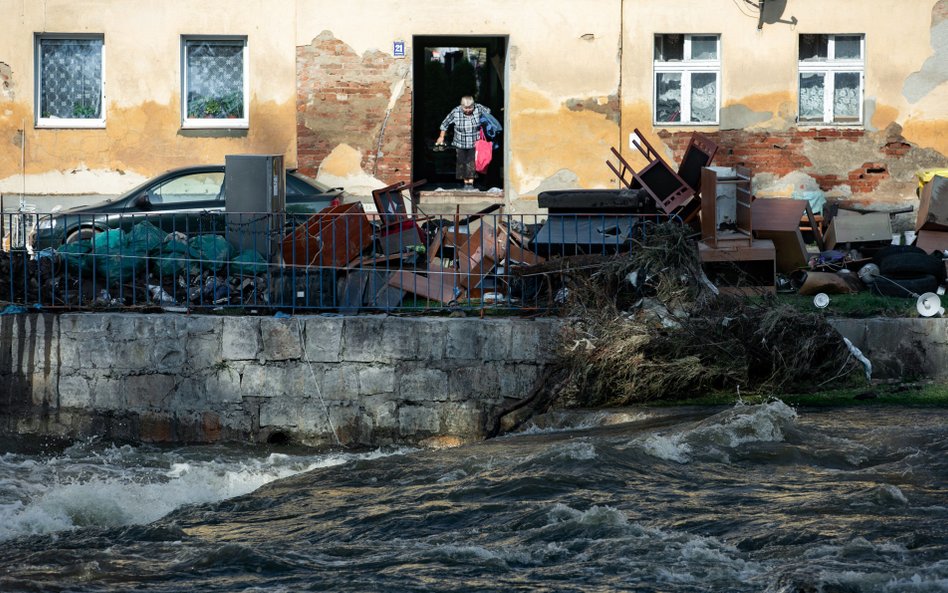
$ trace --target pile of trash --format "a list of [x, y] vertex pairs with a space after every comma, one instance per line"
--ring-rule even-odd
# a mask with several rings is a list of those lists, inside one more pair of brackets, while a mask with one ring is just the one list
[[789, 389], [806, 390], [845, 379], [862, 369], [837, 331], [831, 327], [819, 312], [804, 312], [764, 296], [757, 300], [722, 294], [705, 278], [694, 245], [681, 225], [667, 224], [655, 228], [632, 253], [604, 261], [601, 266], [569, 271], [567, 312], [575, 319], [564, 337], [557, 361], [557, 378], [547, 381], [557, 393], [545, 396], [558, 407], [612, 406], [666, 399], [680, 399], [714, 390], [732, 392], [776, 392]]

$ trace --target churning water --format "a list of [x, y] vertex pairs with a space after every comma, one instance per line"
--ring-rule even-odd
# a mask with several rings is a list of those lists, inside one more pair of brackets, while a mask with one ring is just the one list
[[699, 409], [639, 410], [551, 416], [519, 435], [446, 451], [393, 450], [359, 454], [267, 454], [258, 450], [211, 447], [164, 449], [81, 443], [54, 454], [6, 453], [0, 457], [0, 591], [595, 591], [741, 591], [791, 593], [948, 591], [948, 409], [868, 408], [798, 412], [779, 402], [722, 410]]

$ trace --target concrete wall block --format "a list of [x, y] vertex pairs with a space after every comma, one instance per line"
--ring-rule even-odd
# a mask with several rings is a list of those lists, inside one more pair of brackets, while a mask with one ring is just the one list
[[94, 400], [92, 388], [88, 379], [77, 374], [60, 377], [59, 386], [59, 404], [61, 408], [92, 408]]
[[467, 438], [483, 436], [486, 419], [486, 413], [482, 407], [470, 402], [461, 402], [457, 403], [447, 403], [438, 407], [438, 412], [440, 419], [440, 435], [461, 435]]
[[508, 320], [481, 320], [478, 330], [483, 336], [482, 342], [483, 348], [481, 359], [487, 361], [504, 361], [511, 359], [512, 337], [515, 327], [519, 327], [522, 323], [518, 321]]
[[316, 394], [316, 386], [320, 380], [319, 374], [314, 377], [307, 364], [295, 363], [286, 363], [278, 365], [272, 363], [267, 365], [257, 364], [247, 364], [244, 368], [242, 375], [240, 392], [242, 397], [309, 397]]
[[385, 316], [361, 316], [357, 317], [348, 317], [344, 319], [342, 344], [343, 360], [354, 362], [390, 362], [391, 356], [381, 350], [381, 339], [384, 329]]
[[262, 348], [259, 321], [258, 317], [240, 317], [228, 316], [223, 318], [221, 338], [222, 351], [221, 355], [224, 360], [253, 360], [257, 358]]
[[447, 324], [441, 319], [413, 319], [411, 330], [417, 337], [417, 351], [413, 359], [430, 362], [438, 362], [445, 358], [447, 335]]
[[393, 401], [379, 401], [366, 406], [365, 415], [368, 420], [372, 430], [381, 431], [397, 431], [399, 428], [398, 405]]
[[259, 318], [262, 346], [261, 359], [267, 361], [298, 360], [302, 358], [303, 348], [301, 337], [302, 331], [302, 322], [295, 318], [291, 319]]
[[541, 375], [542, 367], [538, 365], [514, 364], [508, 364], [499, 368], [499, 393], [502, 397], [507, 398], [521, 399], [525, 397], [530, 393], [539, 377]]
[[150, 374], [148, 375], [134, 375], [126, 377], [120, 383], [125, 392], [128, 408], [134, 410], [170, 410], [178, 379], [174, 375], [162, 374]]
[[420, 356], [419, 343], [421, 337], [417, 331], [424, 325], [415, 319], [393, 317], [388, 317], [384, 319], [380, 343], [377, 347], [391, 361], [408, 360], [419, 360]]
[[449, 400], [490, 399], [501, 397], [500, 392], [499, 368], [497, 364], [475, 364], [459, 367], [448, 373], [447, 395]]
[[100, 410], [123, 411], [127, 409], [130, 403], [135, 404], [127, 398], [127, 394], [124, 378], [114, 378], [102, 375], [94, 375], [89, 379], [89, 384], [93, 399], [93, 405], [95, 409]]
[[429, 406], [407, 405], [401, 405], [398, 410], [399, 433], [402, 437], [410, 439], [422, 438], [438, 433], [441, 429], [439, 415], [432, 410]]
[[340, 317], [310, 317], [305, 320], [304, 341], [304, 359], [313, 362], [340, 362], [341, 356], [344, 319]]
[[168, 409], [177, 413], [202, 411], [216, 408], [221, 404], [210, 399], [206, 387], [206, 379], [201, 377], [188, 377], [190, 378], [179, 379], [174, 388], [173, 394], [168, 403]]
[[244, 365], [239, 363], [225, 363], [203, 378], [203, 388], [206, 399], [210, 402], [235, 403], [242, 401], [241, 376]]
[[47, 374], [39, 372], [31, 374], [30, 379], [32, 401], [33, 405], [40, 406], [48, 406], [51, 408], [57, 408], [59, 397], [58, 392], [59, 378], [57, 373]]
[[362, 396], [368, 396], [394, 393], [395, 389], [395, 369], [390, 366], [381, 367], [373, 366], [366, 366], [359, 369], [358, 374], [358, 393]]
[[[322, 406], [313, 409], [308, 419], [313, 423], [305, 428], [314, 433], [327, 435], [333, 443], [337, 438], [340, 443], [344, 445], [361, 444], [365, 442], [364, 427], [364, 411], [359, 405], [348, 402], [331, 402], [328, 407], [328, 417], [326, 413], [326, 407]], [[327, 420], [331, 418], [331, 426]]]
[[509, 360], [514, 361], [536, 361], [543, 358], [543, 354], [544, 342], [550, 342], [551, 340], [544, 330], [548, 329], [538, 324], [529, 321], [525, 321], [516, 324], [512, 332], [512, 342]]
[[260, 406], [260, 413], [259, 422], [261, 427], [274, 426], [280, 427], [295, 428], [299, 426], [303, 400], [297, 399], [279, 398], [277, 399], [270, 399], [262, 402]]
[[486, 334], [479, 329], [481, 320], [473, 319], [452, 319], [453, 323], [446, 324], [445, 340], [445, 358], [459, 362], [480, 361], [483, 357]]
[[[218, 361], [222, 359], [222, 345], [221, 338], [219, 333], [199, 334], [191, 334], [189, 333], [186, 338], [185, 348], [186, 356], [185, 360], [180, 361], [179, 365], [185, 363], [189, 366], [198, 365], [205, 365], [209, 363]], [[169, 358], [168, 361], [161, 361], [170, 365], [172, 359]]]
[[415, 402], [447, 401], [449, 389], [449, 374], [442, 370], [423, 367], [421, 368], [401, 369], [397, 376], [397, 393], [399, 398], [404, 401]]
[[60, 316], [59, 322], [60, 326], [60, 330], [62, 334], [78, 334], [91, 333], [96, 334], [103, 331], [104, 322], [103, 318], [104, 314], [67, 313]]
[[314, 370], [319, 378], [319, 393], [323, 398], [335, 400], [346, 400], [359, 396], [359, 373], [362, 365], [343, 363], [344, 364], [313, 365]]

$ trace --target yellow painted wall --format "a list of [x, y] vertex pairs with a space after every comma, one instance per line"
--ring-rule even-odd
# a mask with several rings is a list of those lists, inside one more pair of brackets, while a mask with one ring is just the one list
[[[866, 129], [881, 131], [894, 122], [902, 126], [906, 140], [948, 156], [948, 82], [942, 82], [922, 99], [911, 103], [903, 93], [906, 81], [933, 54], [932, 11], [936, 0], [789, 0], [779, 18], [785, 21], [796, 19], [796, 24], [771, 22], [758, 29], [757, 15], [749, 7], [733, 0], [677, 0], [672, 11], [665, 0], [626, 0], [623, 77], [623, 134], [626, 138], [635, 126], [660, 145], [652, 123], [653, 61], [653, 40], [656, 33], [712, 33], [721, 35], [721, 110], [739, 105], [768, 118], [749, 127], [756, 129], [783, 130], [796, 124], [798, 38], [803, 33], [848, 33], [866, 35], [865, 75]], [[717, 131], [718, 125], [693, 129]], [[722, 127], [727, 127], [726, 118], [722, 117]], [[682, 130], [670, 125], [669, 130]], [[780, 5], [780, 0], [768, 4]]]
[[[295, 163], [295, 48], [293, 35], [295, 15], [292, 4], [253, 0], [203, 0], [199, 2], [180, 0], [0, 0], [3, 33], [0, 37], [0, 70], [5, 63], [9, 71], [9, 88], [0, 93], [0, 192], [40, 194], [109, 194], [121, 192], [166, 169], [193, 164], [223, 163], [225, 154], [261, 152], [285, 153], [288, 164]], [[103, 33], [105, 48], [105, 129], [36, 129], [34, 125], [33, 94], [34, 82], [33, 35], [41, 33]], [[180, 96], [181, 80], [181, 35], [247, 35], [250, 89], [248, 130], [237, 132], [181, 130]], [[25, 130], [25, 154], [21, 149], [20, 130]], [[25, 172], [21, 170], [21, 160], [25, 160]]]
[[[615, 0], [559, 0], [512, 2], [508, 0], [482, 0], [474, 4], [456, 0], [298, 0], [297, 45], [307, 45], [324, 30], [362, 54], [373, 49], [390, 54], [393, 40], [406, 40], [410, 57], [412, 36], [455, 35], [509, 35], [505, 135], [508, 196], [535, 195], [537, 187], [550, 187], [551, 178], [573, 180], [572, 186], [601, 187], [609, 185], [610, 175], [604, 163], [610, 147], [619, 141], [618, 116], [609, 117], [609, 104], [615, 112], [619, 83], [620, 3]], [[591, 107], [580, 110], [568, 106], [575, 100]], [[353, 180], [360, 172], [350, 171]]]
[[[797, 24], [768, 23], [762, 28], [732, 0], [627, 0], [482, 0], [475, 4], [461, 0], [163, 0], [0, 0], [3, 33], [0, 38], [0, 85], [0, 192], [55, 193], [117, 193], [164, 169], [195, 163], [222, 162], [225, 154], [244, 152], [284, 152], [290, 165], [296, 161], [296, 51], [326, 30], [361, 54], [374, 49], [389, 54], [394, 40], [410, 41], [416, 35], [503, 35], [509, 37], [505, 142], [508, 196], [515, 198], [566, 184], [581, 187], [616, 187], [616, 182], [604, 164], [611, 146], [620, 146], [629, 157], [628, 134], [637, 126], [662, 149], [652, 122], [652, 45], [655, 32], [722, 34], [722, 106], [738, 125], [741, 113], [758, 114], [754, 128], [780, 130], [792, 126], [796, 110], [798, 36], [802, 33], [862, 33], [866, 35], [866, 128], [881, 132], [896, 122], [909, 142], [948, 155], [948, 86], [943, 82], [916, 100], [906, 97], [905, 82], [933, 56], [932, 10], [935, 0], [789, 0], [781, 19], [797, 18]], [[38, 130], [33, 127], [33, 34], [39, 32], [104, 33], [106, 57], [106, 128], [101, 130]], [[247, 34], [250, 65], [250, 129], [244, 133], [180, 131], [180, 36], [184, 34]], [[25, 149], [23, 153], [19, 130], [24, 130]], [[366, 172], [348, 171], [353, 178]]]

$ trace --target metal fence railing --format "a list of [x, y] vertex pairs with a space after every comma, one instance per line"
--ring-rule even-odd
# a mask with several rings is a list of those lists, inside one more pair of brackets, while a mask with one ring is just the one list
[[143, 213], [4, 213], [3, 229], [17, 228], [21, 242], [5, 241], [9, 247], [0, 254], [0, 302], [7, 306], [70, 310], [109, 307], [160, 307], [167, 310], [237, 309], [354, 313], [362, 311], [427, 311], [451, 308], [539, 311], [552, 307], [559, 287], [535, 270], [555, 268], [555, 258], [582, 254], [605, 255], [628, 252], [652, 225], [668, 218], [652, 214], [565, 215], [455, 214], [418, 217], [364, 213], [360, 204], [345, 204], [314, 214], [274, 214], [168, 210]]

